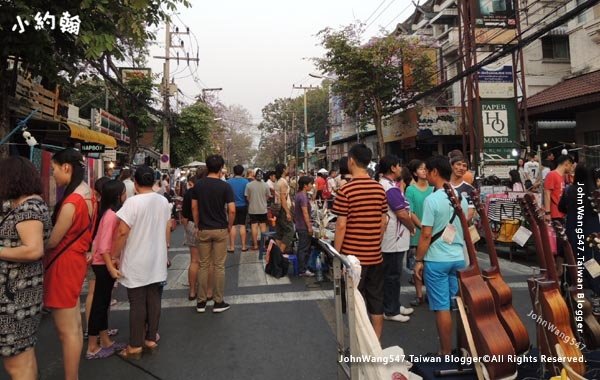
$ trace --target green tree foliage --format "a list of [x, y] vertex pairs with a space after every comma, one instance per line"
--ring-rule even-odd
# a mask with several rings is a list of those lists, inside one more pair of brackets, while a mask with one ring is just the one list
[[[304, 93], [294, 98], [277, 98], [262, 109], [263, 120], [258, 127], [261, 132], [261, 147], [270, 147], [265, 149], [259, 147], [259, 154], [257, 164], [264, 166], [272, 167], [278, 162], [283, 162], [284, 152], [283, 144], [284, 140], [284, 129], [287, 136], [287, 155], [294, 155], [298, 148], [295, 137], [298, 132], [304, 134]], [[325, 81], [322, 86], [307, 91], [307, 111], [308, 133], [315, 133], [315, 139], [316, 145], [327, 145], [329, 122], [328, 114], [329, 110], [329, 83]], [[292, 130], [292, 117], [294, 121], [294, 127]]]
[[[215, 117], [213, 111], [205, 104], [201, 102], [197, 102], [182, 109], [179, 115], [175, 115], [174, 126], [170, 131], [171, 135], [171, 165], [174, 167], [182, 166], [192, 161], [204, 158], [203, 151], [211, 147], [210, 137], [211, 130], [216, 127], [214, 120]], [[158, 141], [162, 141], [162, 128], [158, 128], [155, 136]]]
[[[425, 65], [433, 63], [422, 58], [424, 53], [416, 40], [391, 35], [379, 38], [374, 38], [365, 44], [361, 43], [361, 24], [353, 24], [338, 30], [327, 28], [319, 32], [320, 42], [326, 51], [324, 57], [315, 59], [318, 69], [338, 77], [332, 85], [332, 91], [344, 99], [345, 112], [350, 115], [356, 115], [363, 123], [372, 119], [377, 131], [379, 155], [385, 154], [382, 130], [382, 119], [399, 109], [401, 100], [406, 98], [407, 94], [403, 87], [403, 64], [411, 66], [415, 63]], [[413, 80], [418, 90], [422, 90], [430, 85], [434, 77], [427, 77], [430, 68], [422, 67], [412, 72]]]
[[[1, 3], [0, 18], [0, 136], [5, 134], [9, 131], [8, 118], [8, 96], [16, 78], [16, 70], [9, 70], [7, 57], [15, 57], [21, 67], [33, 75], [41, 75], [44, 79], [43, 83], [52, 89], [54, 84], [74, 83], [80, 73], [90, 66], [98, 70], [108, 65], [110, 71], [102, 73], [106, 80], [111, 70], [117, 75], [115, 66], [110, 59], [122, 60], [127, 52], [143, 50], [148, 42], [154, 39], [151, 28], [168, 18], [168, 12], [174, 11], [178, 4], [189, 6], [189, 0], [134, 0], [128, 1], [94, 0], [49, 2], [44, 0], [14, 0]], [[59, 20], [63, 13], [68, 11], [71, 16], [78, 16], [81, 21], [79, 35], [60, 31]], [[55, 17], [55, 27], [53, 31], [47, 26], [40, 30], [35, 30], [33, 18], [39, 11], [42, 16], [47, 12]], [[30, 24], [22, 34], [11, 30], [17, 22], [17, 16], [28, 19]]]

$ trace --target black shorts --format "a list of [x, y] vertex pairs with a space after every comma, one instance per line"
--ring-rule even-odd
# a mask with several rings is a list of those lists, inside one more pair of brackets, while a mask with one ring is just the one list
[[384, 289], [384, 270], [383, 263], [366, 266], [361, 266], [361, 279], [358, 286], [358, 289], [361, 293], [365, 301], [368, 313], [374, 315], [383, 315], [384, 311], [383, 301]]
[[267, 218], [267, 214], [249, 214], [248, 213], [249, 217], [250, 224], [265, 223], [267, 223], [268, 219]]
[[234, 225], [246, 225], [247, 214], [248, 208], [246, 207], [236, 207], [236, 212], [234, 221]]

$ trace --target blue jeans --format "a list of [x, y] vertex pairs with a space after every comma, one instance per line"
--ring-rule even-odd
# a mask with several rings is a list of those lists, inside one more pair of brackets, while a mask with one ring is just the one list
[[383, 252], [384, 284], [384, 295], [383, 302], [385, 315], [392, 316], [400, 314], [400, 302], [399, 298], [400, 296], [402, 265], [406, 251], [401, 252]]
[[298, 236], [297, 256], [298, 260], [299, 273], [304, 273], [307, 268], [306, 266], [311, 245], [311, 237], [307, 230], [297, 230]]

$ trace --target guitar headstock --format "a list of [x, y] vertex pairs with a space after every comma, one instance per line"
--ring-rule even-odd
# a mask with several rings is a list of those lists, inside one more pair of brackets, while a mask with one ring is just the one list
[[568, 241], [565, 228], [560, 221], [555, 220], [555, 221], [552, 222], [552, 225], [555, 231], [557, 236], [560, 237], [564, 242]]
[[589, 199], [593, 209], [596, 213], [600, 213], [600, 189], [598, 189], [594, 191], [591, 196], [588, 197], [588, 200]]
[[457, 212], [461, 210], [460, 202], [458, 200], [454, 189], [450, 183], [446, 182], [443, 185], [445, 191], [447, 195], [451, 202], [452, 207], [457, 211]]
[[591, 233], [586, 239], [586, 240], [590, 247], [597, 249], [600, 249], [600, 233]]

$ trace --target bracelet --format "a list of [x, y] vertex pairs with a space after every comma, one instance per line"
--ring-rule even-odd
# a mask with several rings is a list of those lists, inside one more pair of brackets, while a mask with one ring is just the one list
[[424, 263], [424, 260], [415, 260], [415, 262]]
[[550, 211], [546, 211], [545, 214], [545, 215], [549, 215], [552, 213]]

